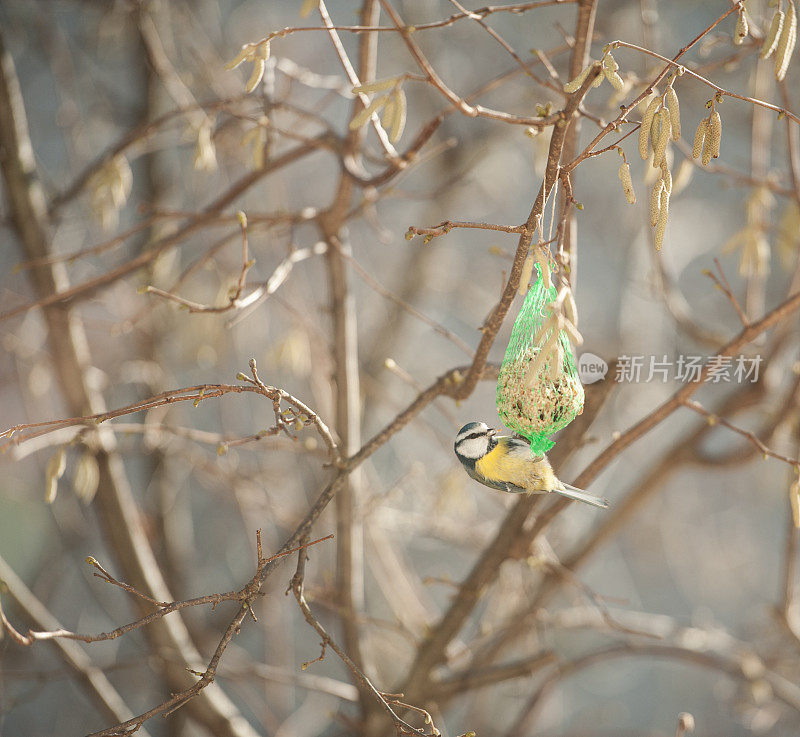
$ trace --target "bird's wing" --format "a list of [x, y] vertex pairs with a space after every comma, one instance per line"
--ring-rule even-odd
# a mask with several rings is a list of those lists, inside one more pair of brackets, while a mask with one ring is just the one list
[[541, 455], [535, 456], [531, 453], [530, 442], [526, 439], [516, 436], [505, 436], [501, 438], [497, 438], [498, 441], [505, 441], [509, 453], [514, 456], [519, 458], [521, 457], [529, 461], [534, 462], [542, 460], [545, 456]]

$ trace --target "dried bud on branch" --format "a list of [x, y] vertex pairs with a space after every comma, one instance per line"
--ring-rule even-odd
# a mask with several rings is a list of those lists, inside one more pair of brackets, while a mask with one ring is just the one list
[[99, 468], [97, 460], [93, 452], [86, 450], [77, 463], [73, 480], [73, 488], [77, 497], [86, 504], [91, 502], [97, 490], [99, 483]]
[[217, 162], [215, 148], [212, 139], [212, 123], [210, 119], [206, 117], [201, 124], [197, 132], [197, 141], [193, 165], [195, 170], [214, 171], [217, 167]]
[[546, 255], [546, 251], [544, 246], [538, 245], [534, 251], [536, 260], [545, 288], [549, 289], [552, 285], [551, 270], [549, 261]]

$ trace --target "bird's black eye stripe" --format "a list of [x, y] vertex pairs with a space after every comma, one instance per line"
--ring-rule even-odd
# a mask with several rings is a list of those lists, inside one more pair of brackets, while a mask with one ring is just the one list
[[464, 438], [467, 439], [476, 439], [485, 435], [486, 434], [482, 432], [478, 432], [476, 433], [472, 433]]

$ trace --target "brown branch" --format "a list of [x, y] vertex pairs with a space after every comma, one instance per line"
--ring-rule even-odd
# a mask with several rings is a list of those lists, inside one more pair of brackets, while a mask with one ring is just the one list
[[123, 136], [119, 141], [112, 145], [84, 168], [69, 185], [51, 200], [48, 211], [49, 216], [55, 216], [63, 206], [80, 194], [94, 174], [101, 170], [116, 156], [125, 152], [140, 141], [149, 137], [167, 123], [179, 117], [199, 111], [213, 111], [224, 108], [232, 104], [246, 99], [247, 95], [243, 94], [224, 99], [208, 101], [177, 108], [167, 112], [154, 120], [136, 127]]
[[[424, 729], [415, 728], [398, 716], [383, 693], [377, 690], [372, 683], [356, 664], [338, 644], [332, 639], [313, 614], [305, 598], [303, 588], [307, 556], [302, 549], [298, 555], [298, 562], [296, 571], [291, 581], [290, 588], [294, 595], [306, 621], [318, 634], [322, 641], [322, 654], [316, 659], [308, 663], [312, 663], [324, 658], [325, 650], [328, 646], [336, 653], [360, 685], [364, 689], [376, 700], [391, 719], [396, 731], [400, 735], [419, 735], [423, 737], [428, 734]], [[431, 735], [437, 734], [431, 722]], [[395, 698], [394, 703], [398, 703]]]
[[726, 18], [738, 9], [740, 3], [737, 3], [714, 21], [682, 48], [676, 54], [641, 93], [630, 103], [621, 107], [620, 115], [604, 127], [581, 153], [569, 162], [562, 166], [563, 171], [570, 172], [582, 161], [591, 155], [597, 145], [607, 134], [618, 129], [621, 123], [625, 122], [629, 113], [637, 107], [669, 73], [675, 63]]
[[447, 234], [455, 228], [478, 229], [520, 234], [524, 234], [526, 230], [526, 225], [515, 226], [511, 226], [488, 223], [484, 223], [446, 220], [438, 225], [428, 228], [422, 228], [410, 225], [405, 236], [408, 241], [415, 236], [420, 235], [427, 236], [426, 243], [432, 238]]
[[243, 212], [239, 219], [242, 235], [242, 265], [235, 287], [229, 295], [227, 304], [221, 306], [205, 305], [186, 299], [167, 291], [148, 285], [139, 290], [144, 293], [154, 294], [187, 308], [190, 313], [219, 313], [242, 309], [250, 305], [258, 298], [259, 290], [242, 299], [242, 293], [244, 289], [246, 274], [256, 261], [248, 259], [247, 220]]
[[103, 274], [74, 287], [53, 291], [33, 302], [24, 304], [0, 314], [0, 321], [22, 314], [36, 307], [42, 308], [63, 303], [71, 303], [78, 299], [85, 300], [122, 278], [153, 262], [160, 254], [179, 243], [216, 219], [220, 212], [261, 179], [313, 152], [323, 145], [326, 136], [314, 138], [311, 142], [296, 147], [265, 164], [263, 168], [252, 171], [241, 178], [224, 193], [201, 211], [199, 215], [182, 226], [174, 233], [158, 240], [138, 256]]
[[[677, 63], [677, 58], [669, 59], [648, 49], [629, 43], [621, 41], [615, 41], [610, 44], [611, 48], [625, 47], [646, 54], [666, 63], [672, 68], [683, 69], [686, 75], [700, 81], [715, 90], [717, 94], [741, 100], [773, 111], [796, 123], [800, 123], [800, 118], [789, 110], [764, 101], [729, 91], [721, 87], [687, 67]], [[729, 14], [738, 10], [741, 3], [737, 4], [716, 22], [718, 23]]]
[[513, 59], [524, 74], [532, 79], [537, 83], [542, 86], [556, 91], [560, 94], [564, 95], [562, 86], [546, 80], [542, 80], [531, 71], [529, 67], [519, 56], [510, 44], [495, 30], [484, 21], [485, 15], [479, 12], [472, 12], [465, 9], [458, 0], [449, 0], [453, 5], [467, 17], [474, 21], [486, 31]]
[[379, 26], [374, 24], [288, 27], [271, 33], [256, 43], [262, 43], [275, 38], [282, 38], [297, 32], [337, 30], [335, 31], [351, 32], [355, 34], [387, 32], [396, 33], [403, 30], [410, 33], [447, 27], [462, 19], [480, 20], [493, 14], [498, 13], [522, 14], [530, 10], [542, 7], [574, 3], [578, 0], [537, 0], [530, 2], [498, 6], [487, 6], [471, 11], [465, 9], [442, 20], [405, 26]]
[[[81, 646], [68, 640], [53, 640], [50, 644], [67, 667], [74, 675], [77, 683], [84, 689], [102, 717], [109, 720], [120, 721], [130, 718], [133, 713], [100, 668], [95, 665]], [[44, 605], [28, 588], [4, 559], [0, 556], [0, 578], [4, 585], [4, 590], [29, 621], [46, 630], [62, 630], [60, 623]], [[10, 625], [0, 603], [0, 621], [11, 637], [20, 644], [24, 644], [24, 636], [19, 633]], [[147, 731], [143, 729], [140, 732], [141, 737], [147, 737]]]
[[232, 326], [246, 318], [262, 304], [286, 282], [295, 265], [314, 256], [323, 255], [327, 252], [327, 243], [319, 242], [310, 247], [299, 249], [292, 249], [288, 255], [274, 269], [270, 277], [262, 284], [254, 289], [243, 302], [240, 314], [230, 320], [228, 326]]
[[[196, 404], [208, 399], [221, 397], [227, 394], [249, 392], [263, 395], [273, 403], [277, 431], [283, 432], [292, 437], [290, 430], [297, 422], [307, 425], [313, 425], [335, 460], [339, 458], [339, 449], [327, 426], [318, 415], [300, 400], [279, 388], [265, 385], [257, 378], [257, 370], [253, 359], [250, 367], [255, 376], [252, 380], [240, 373], [239, 379], [250, 383], [241, 385], [207, 384], [165, 391], [159, 394], [117, 409], [95, 414], [49, 421], [17, 425], [0, 432], [0, 438], [7, 438], [0, 448], [16, 445], [65, 427], [82, 426], [93, 428], [106, 421], [122, 416], [179, 402], [191, 401]], [[281, 410], [280, 402], [289, 403], [291, 410]], [[263, 437], [267, 431], [263, 431], [258, 437]]]
[[484, 688], [511, 680], [528, 677], [542, 669], [557, 662], [558, 657], [554, 652], [547, 651], [533, 655], [529, 658], [524, 658], [507, 663], [480, 669], [468, 668], [447, 678], [434, 682], [431, 687], [431, 698], [440, 703], [445, 700], [473, 690]]
[[[506, 734], [510, 737], [530, 733], [532, 719], [540, 709], [543, 701], [558, 683], [584, 669], [605, 661], [613, 659], [631, 657], [665, 658], [674, 659], [721, 672], [733, 679], [749, 685], [753, 681], [743, 672], [741, 658], [734, 654], [710, 652], [679, 645], [643, 645], [630, 642], [619, 645], [615, 645], [583, 655], [571, 661], [558, 665], [527, 701], [514, 723]], [[790, 681], [767, 669], [762, 677], [773, 687], [776, 697], [795, 711], [800, 711], [800, 690]]]
[[558, 178], [559, 164], [566, 134], [572, 119], [581, 101], [599, 73], [599, 68], [594, 68], [587, 76], [580, 88], [570, 96], [564, 109], [558, 114], [562, 120], [553, 128], [544, 180], [521, 233], [509, 276], [499, 302], [493, 309], [482, 328], [482, 336], [475, 354], [475, 359], [463, 381], [456, 387], [452, 394], [455, 399], [462, 400], [472, 393], [481, 375], [490, 350], [506, 316], [519, 286], [523, 265], [528, 253], [534, 231], [543, 218], [545, 205]]
[[716, 287], [722, 291], [732, 304], [738, 315], [743, 326], [747, 327], [749, 322], [744, 311], [736, 298], [726, 277], [725, 276], [719, 259], [715, 257], [714, 262], [719, 272], [719, 277], [710, 270], [704, 270], [704, 275], [710, 278], [714, 283]]
[[472, 359], [473, 353], [471, 347], [454, 333], [432, 318], [426, 315], [387, 289], [376, 279], [364, 269], [351, 253], [343, 251], [343, 256], [349, 261], [353, 268], [360, 277], [366, 283], [376, 292], [397, 305], [406, 312], [432, 328], [436, 332], [454, 344]]
[[800, 460], [776, 453], [768, 447], [752, 433], [736, 426], [724, 418], [717, 415], [703, 408], [701, 404], [693, 400], [688, 400], [683, 403], [684, 406], [702, 416], [706, 417], [709, 424], [713, 426], [718, 424], [727, 428], [745, 438], [755, 447], [764, 458], [770, 457], [783, 462], [791, 466], [796, 472], [800, 472]]
[[544, 566], [551, 574], [570, 583], [580, 591], [592, 604], [601, 616], [603, 622], [607, 625], [609, 629], [624, 634], [661, 639], [660, 635], [640, 629], [631, 628], [619, 622], [613, 617], [601, 596], [577, 577], [572, 571], [557, 560], [549, 560], [544, 562]]
[[[19, 242], [28, 259], [41, 259], [51, 255], [50, 223], [33, 153], [22, 95], [13, 60], [0, 34], [0, 146], [5, 154], [0, 161], [8, 206]], [[112, 435], [101, 431], [97, 433], [96, 458], [100, 475], [94, 504], [105, 521], [104, 532], [127, 578], [153, 597], [166, 600], [171, 597], [144, 530], [141, 518]], [[104, 398], [87, 376], [91, 358], [82, 324], [65, 306], [50, 302], [43, 311], [54, 370], [60, 384], [67, 411], [74, 415], [104, 412]], [[239, 717], [237, 709], [221, 690], [205, 696], [193, 705], [192, 714], [201, 724], [212, 725], [222, 737], [254, 737], [254, 732], [246, 721]], [[147, 630], [155, 648], [168, 648], [176, 653], [178, 663], [196, 660], [199, 656], [181, 619], [172, 617]], [[63, 264], [53, 264], [29, 270], [31, 281], [42, 303], [61, 291], [70, 291]], [[176, 689], [185, 684], [186, 672], [173, 662], [165, 671], [166, 680]]]
[[226, 601], [238, 601], [244, 603], [250, 601], [259, 590], [257, 581], [261, 571], [266, 564], [321, 542], [333, 539], [334, 535], [330, 534], [289, 550], [282, 551], [266, 559], [260, 557], [256, 574], [241, 590], [205, 595], [182, 601], [166, 602], [158, 602], [131, 586], [115, 579], [92, 558], [87, 558], [87, 562], [102, 571], [104, 575], [94, 574], [103, 580], [156, 606], [156, 610], [134, 621], [104, 633], [94, 634], [80, 634], [61, 628], [57, 628], [45, 631], [30, 630], [24, 635], [14, 628], [5, 616], [0, 605], [0, 618], [5, 629], [19, 645], [30, 646], [37, 642], [61, 638], [89, 643], [112, 640], [145, 626], [169, 614], [186, 608], [211, 604], [214, 608], [219, 604]]
[[431, 85], [437, 89], [452, 105], [454, 109], [469, 117], [484, 117], [506, 123], [536, 127], [537, 129], [552, 125], [558, 121], [558, 115], [541, 117], [530, 117], [517, 115], [485, 107], [481, 105], [472, 105], [464, 98], [460, 97], [448, 87], [435, 70], [414, 39], [411, 27], [406, 25], [389, 0], [380, 0], [382, 6], [394, 24], [410, 53], [417, 63]]
[[[583, 488], [590, 484], [597, 476], [614, 458], [680, 407], [702, 386], [712, 369], [713, 360], [704, 365], [696, 382], [689, 383], [676, 392], [672, 397], [623, 433], [592, 461], [576, 479], [575, 484]], [[790, 297], [759, 320], [746, 327], [730, 342], [718, 350], [714, 358], [730, 356], [784, 319], [800, 307], [800, 292]]]

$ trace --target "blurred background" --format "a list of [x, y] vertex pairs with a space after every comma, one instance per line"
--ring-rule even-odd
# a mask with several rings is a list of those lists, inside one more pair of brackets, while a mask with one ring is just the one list
[[[0, 428], [104, 412], [180, 387], [233, 382], [255, 357], [261, 378], [302, 400], [330, 426], [347, 454], [355, 452], [447, 370], [468, 365], [508, 276], [519, 237], [498, 231], [457, 229], [426, 242], [405, 232], [451, 220], [514, 225], [525, 222], [543, 179], [550, 127], [530, 139], [524, 125], [461, 114], [425, 77], [385, 9], [376, 3], [372, 21], [390, 30], [369, 34], [338, 30], [344, 54], [360, 69], [363, 38], [376, 38], [376, 80], [406, 74], [407, 124], [395, 149], [404, 154], [427, 123], [446, 113], [411, 165], [396, 173], [371, 125], [350, 133], [354, 87], [312, 1], [4, 2], [0, 5], [5, 83], [17, 76], [27, 122], [15, 107], [9, 115], [29, 136], [44, 203], [30, 213], [14, 191], [12, 137], [5, 116], [0, 295]], [[498, 424], [492, 368], [465, 402], [438, 397], [351, 474], [348, 488], [316, 521], [311, 537], [337, 536], [310, 549], [304, 592], [314, 614], [382, 692], [405, 691], [408, 703], [428, 710], [442, 735], [673, 735], [681, 712], [690, 712], [702, 735], [796, 735], [800, 729], [800, 628], [794, 593], [797, 538], [789, 500], [798, 454], [798, 329], [794, 312], [734, 353], [761, 360], [758, 380], [708, 382], [693, 398], [750, 437], [682, 406], [606, 465], [589, 489], [613, 502], [608, 512], [572, 504], [552, 517], [552, 499], [538, 502], [489, 567], [479, 598], [447, 641], [443, 660], [410, 684], [407, 676], [471, 570], [519, 508], [519, 499], [480, 486], [466, 475], [452, 452], [456, 430], [472, 419]], [[273, 424], [272, 404], [256, 394], [232, 394], [130, 413], [103, 424], [104, 433], [82, 426], [3, 440], [0, 522], [4, 613], [19, 631], [52, 628], [36, 618], [34, 600], [65, 629], [103, 633], [144, 615], [133, 597], [93, 576], [90, 555], [117, 578], [139, 586], [145, 569], [173, 601], [241, 588], [256, 571], [255, 530], [262, 529], [265, 555], [281, 548], [331, 477], [323, 444], [312, 430], [238, 443]], [[797, 123], [732, 97], [717, 104], [723, 123], [721, 156], [706, 168], [690, 158], [692, 136], [714, 91], [686, 74], [677, 79], [684, 138], [672, 146], [673, 191], [664, 248], [656, 253], [649, 221], [649, 165], [638, 157], [637, 132], [621, 141], [639, 199], [628, 206], [618, 179], [616, 150], [584, 160], [573, 173], [572, 284], [586, 351], [612, 364], [604, 380], [587, 387], [588, 408], [553, 450], [554, 467], [570, 483], [611, 442], [680, 389], [675, 371], [647, 382], [649, 362], [712, 356], [743, 329], [733, 303], [704, 272], [720, 267], [748, 320], [756, 321], [798, 290]], [[281, 562], [223, 657], [213, 686], [174, 714], [145, 722], [141, 733], [166, 736], [391, 734], [393, 725], [330, 648], [319, 663], [319, 640], [286, 590], [297, 565], [293, 556]], [[83, 735], [122, 722], [100, 705], [86, 674], [102, 674], [121, 700], [119, 715], [144, 713], [203, 672], [237, 606], [193, 607], [109, 642], [74, 643], [71, 657], [49, 640], [22, 647], [7, 634], [0, 642], [0, 735]], [[535, 117], [537, 105], [563, 108], [579, 4], [537, 3], [471, 20], [454, 1], [393, 0], [391, 7], [408, 26], [448, 21], [410, 34], [439, 76], [459, 97], [514, 116]], [[781, 84], [758, 52], [775, 8], [749, 1], [750, 37], [734, 46], [735, 12], [707, 34], [682, 61], [721, 88], [798, 112], [796, 58]], [[671, 57], [731, 8], [730, 2], [597, 2], [589, 57], [617, 38]], [[583, 102], [577, 153], [664, 68], [644, 52], [614, 50], [626, 87], [618, 93], [605, 83]], [[244, 90], [254, 63], [224, 69], [241, 47], [286, 27], [309, 28], [273, 39], [263, 77], [250, 94]], [[205, 307], [230, 307], [243, 268], [238, 210], [246, 212], [250, 267], [238, 305], [222, 311], [190, 311], [147, 285]], [[365, 24], [360, 2], [331, 0], [324, 11], [338, 27]], [[522, 297], [517, 297], [491, 349], [490, 364], [501, 361]], [[616, 381], [624, 356], [644, 357], [640, 381]], [[557, 236], [564, 188], [543, 223], [545, 239]], [[97, 285], [47, 307], [27, 305], [84, 283]], [[634, 127], [627, 123], [597, 145], [609, 146]], [[425, 726], [418, 712], [398, 710], [414, 726]]]

